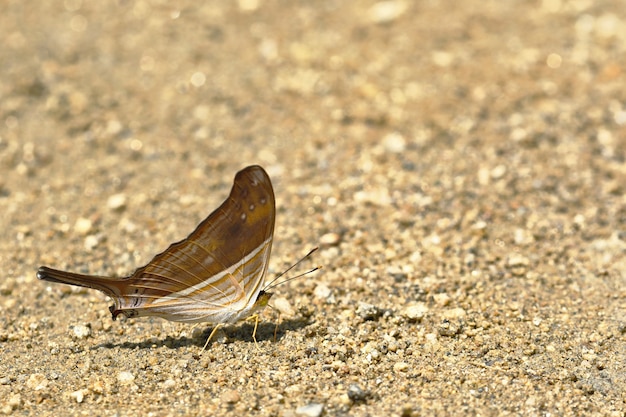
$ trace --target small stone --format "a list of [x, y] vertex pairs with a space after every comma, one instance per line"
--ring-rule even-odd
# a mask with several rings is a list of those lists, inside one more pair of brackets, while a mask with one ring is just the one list
[[518, 228], [514, 232], [514, 241], [516, 245], [526, 245], [531, 244], [535, 241], [534, 237], [530, 231], [523, 229]]
[[10, 410], [11, 411], [16, 409], [20, 406], [22, 402], [20, 394], [15, 394], [10, 396], [7, 402], [7, 405]]
[[467, 316], [467, 312], [462, 308], [458, 307], [459, 308], [455, 308], [444, 311], [442, 315], [444, 319], [452, 320], [456, 320], [464, 318]]
[[386, 151], [390, 153], [394, 153], [399, 154], [404, 152], [406, 148], [406, 139], [399, 133], [395, 132], [387, 135], [383, 138], [383, 145]]
[[71, 327], [73, 337], [77, 339], [83, 339], [87, 338], [92, 335], [91, 334], [91, 327], [88, 323], [88, 325], [75, 325]]
[[239, 402], [240, 400], [240, 395], [237, 390], [232, 389], [234, 390], [228, 390], [223, 393], [221, 397], [222, 402], [229, 404], [233, 404]]
[[91, 230], [93, 225], [91, 220], [86, 218], [81, 217], [77, 219], [74, 225], [74, 230], [76, 233], [84, 236], [88, 234]]
[[365, 321], [372, 321], [377, 319], [382, 316], [383, 312], [381, 309], [373, 305], [363, 302], [359, 302], [358, 308], [355, 313]]
[[313, 293], [315, 298], [322, 300], [324, 300], [330, 297], [332, 292], [330, 288], [324, 284], [318, 284], [315, 288]]
[[168, 379], [163, 382], [163, 387], [167, 389], [171, 389], [175, 387], [177, 384], [175, 380], [171, 379]]
[[126, 195], [122, 193], [118, 193], [110, 196], [107, 201], [107, 207], [111, 210], [116, 211], [120, 211], [124, 209], [126, 205]]
[[131, 234], [135, 232], [138, 228], [138, 227], [135, 223], [128, 219], [127, 218], [123, 218], [119, 223], [121, 229], [125, 232]]
[[363, 190], [358, 191], [353, 194], [353, 198], [356, 203], [365, 204], [371, 204], [375, 206], [390, 206], [392, 202], [391, 196], [388, 189], [381, 187], [371, 189]]
[[30, 375], [26, 383], [26, 386], [31, 389], [37, 391], [45, 389], [48, 386], [49, 382], [45, 375], [40, 373], [35, 373]]
[[407, 305], [401, 310], [399, 314], [404, 317], [411, 321], [421, 321], [425, 315], [429, 310], [426, 304], [422, 302], [416, 302]]
[[406, 281], [408, 277], [408, 274], [401, 268], [398, 266], [392, 265], [386, 268], [386, 273], [392, 277], [393, 277], [394, 281], [398, 283], [401, 283]]
[[78, 403], [82, 403], [84, 399], [84, 397], [87, 393], [88, 391], [84, 389], [83, 389], [72, 392], [70, 395], [71, 398], [76, 399], [74, 400]]
[[439, 306], [444, 307], [450, 304], [451, 300], [451, 298], [448, 294], [444, 293], [440, 293], [438, 294], [434, 294], [433, 297], [434, 302]]
[[90, 235], [85, 238], [84, 242], [84, 246], [87, 251], [92, 251], [100, 242], [100, 238], [96, 235]]
[[379, 24], [391, 22], [401, 16], [407, 10], [407, 4], [403, 1], [394, 1], [391, 0], [387, 1], [380, 1], [369, 8], [368, 13], [370, 21], [374, 23], [379, 23]]
[[513, 254], [509, 256], [507, 262], [507, 266], [513, 275], [518, 276], [522, 276], [526, 274], [527, 268], [529, 264], [529, 260], [525, 256], [518, 254]]
[[394, 364], [393, 369], [396, 372], [406, 372], [409, 368], [409, 364], [405, 362], [398, 362]]
[[296, 415], [307, 417], [318, 417], [322, 415], [324, 407], [323, 404], [315, 403], [311, 403], [304, 406], [298, 407], [296, 410]]
[[334, 246], [338, 245], [341, 239], [341, 235], [337, 233], [331, 232], [332, 233], [327, 233], [321, 236], [319, 240], [320, 245], [323, 246]]
[[258, 9], [259, 7], [259, 0], [238, 0], [238, 2], [239, 10], [243, 12], [252, 12]]
[[513, 254], [508, 257], [507, 264], [510, 267], [521, 266], [525, 266], [529, 264], [529, 260], [525, 256], [517, 254]]
[[119, 371], [117, 378], [120, 383], [125, 384], [129, 384], [133, 382], [135, 378], [135, 377], [131, 372], [125, 371], [121, 371], [120, 373]]
[[440, 335], [448, 337], [452, 337], [460, 333], [461, 329], [461, 327], [458, 323], [452, 322], [448, 320], [444, 320], [438, 327], [437, 329]]
[[295, 316], [295, 311], [288, 300], [283, 297], [274, 297], [270, 300], [272, 300], [272, 307], [279, 311], [281, 315], [282, 314], [289, 316]]
[[359, 385], [355, 384], [352, 384], [348, 387], [347, 394], [349, 398], [352, 402], [361, 402], [365, 401], [368, 395], [368, 392], [362, 389]]
[[507, 167], [506, 166], [501, 164], [492, 169], [490, 173], [492, 179], [500, 179], [505, 175], [507, 171]]

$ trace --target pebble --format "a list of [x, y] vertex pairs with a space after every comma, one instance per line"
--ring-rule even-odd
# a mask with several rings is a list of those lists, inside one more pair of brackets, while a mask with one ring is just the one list
[[226, 390], [221, 396], [221, 397], [222, 402], [229, 404], [233, 404], [239, 402], [241, 398], [239, 393], [238, 391], [233, 389], [234, 390]]
[[21, 395], [19, 394], [14, 394], [9, 397], [9, 398], [7, 402], [7, 407], [9, 410], [9, 412], [18, 408], [19, 408], [22, 402]]
[[321, 236], [319, 240], [320, 246], [333, 246], [338, 245], [341, 239], [341, 235], [337, 233], [331, 232], [325, 234]]
[[349, 398], [352, 402], [361, 402], [365, 401], [368, 395], [368, 392], [364, 390], [357, 384], [352, 384], [348, 387], [347, 394]]
[[533, 243], [535, 239], [531, 232], [527, 230], [518, 228], [514, 232], [514, 241], [516, 245], [528, 245]]
[[126, 205], [126, 195], [122, 193], [118, 193], [110, 196], [107, 201], [107, 207], [111, 210], [116, 211], [120, 211], [124, 209]]
[[74, 398], [77, 403], [82, 403], [84, 399], [84, 397], [87, 393], [87, 390], [83, 389], [72, 392], [70, 395], [71, 398]]
[[371, 205], [382, 207], [391, 205], [392, 201], [388, 188], [379, 187], [377, 188], [373, 188], [371, 189], [358, 191], [353, 194], [353, 198], [357, 203], [362, 204], [373, 204]]
[[49, 381], [44, 374], [39, 373], [35, 373], [30, 375], [26, 383], [26, 386], [31, 389], [37, 391], [45, 389], [49, 385]]
[[403, 269], [398, 266], [393, 265], [386, 268], [386, 273], [392, 277], [393, 277], [394, 281], [398, 283], [404, 282], [408, 279], [408, 274]]
[[356, 312], [357, 315], [366, 321], [372, 321], [378, 319], [384, 313], [381, 309], [373, 305], [363, 302], [359, 302]]
[[403, 317], [404, 317], [411, 321], [421, 321], [425, 315], [429, 310], [428, 306], [422, 302], [415, 302], [405, 306], [399, 313]]
[[508, 257], [507, 264], [510, 267], [522, 266], [526, 266], [529, 264], [529, 260], [525, 256], [517, 254], [513, 254]]
[[175, 380], [171, 379], [168, 379], [163, 382], [163, 387], [167, 389], [172, 389], [172, 388], [176, 387], [177, 384]]
[[369, 20], [374, 23], [387, 23], [397, 19], [399, 17], [407, 10], [407, 4], [403, 1], [390, 1], [380, 1], [369, 8], [368, 13]]
[[84, 246], [87, 251], [91, 251], [100, 243], [100, 239], [99, 236], [94, 234], [95, 235], [90, 235], [85, 238], [84, 242]]
[[393, 365], [393, 370], [396, 372], [406, 372], [409, 368], [409, 364], [405, 362], [398, 362]]
[[452, 337], [457, 335], [461, 331], [461, 327], [458, 323], [452, 322], [448, 321], [450, 320], [446, 320], [440, 324], [437, 329], [440, 335], [448, 337]]
[[284, 297], [272, 297], [272, 306], [282, 314], [289, 316], [294, 316], [296, 312], [288, 300]]
[[81, 217], [76, 220], [76, 221], [74, 225], [74, 230], [77, 234], [85, 236], [86, 235], [91, 231], [93, 225], [91, 220], [86, 218]]
[[119, 371], [117, 378], [120, 383], [125, 384], [129, 384], [133, 382], [135, 378], [135, 377], [131, 372], [125, 371], [121, 371], [120, 373]]
[[529, 259], [522, 255], [518, 254], [513, 254], [509, 256], [507, 262], [507, 266], [513, 275], [520, 276], [525, 275], [527, 268], [529, 264]]
[[318, 284], [315, 288], [313, 293], [315, 298], [317, 299], [324, 300], [328, 298], [331, 294], [332, 292], [330, 288], [324, 284]]
[[83, 339], [87, 338], [92, 335], [91, 330], [91, 326], [89, 325], [75, 325], [71, 327], [73, 337], [77, 339]]
[[442, 317], [449, 320], [465, 318], [467, 316], [467, 312], [462, 308], [458, 307], [459, 308], [454, 308], [447, 310], [442, 313]]
[[433, 299], [436, 304], [441, 307], [444, 307], [450, 304], [451, 300], [451, 298], [448, 294], [444, 293], [439, 293], [441, 294], [435, 294], [433, 295]]
[[406, 148], [406, 140], [403, 135], [397, 132], [392, 133], [388, 134], [383, 138], [382, 142], [384, 147], [387, 152], [399, 154], [404, 152]]
[[258, 9], [260, 1], [258, 0], [238, 0], [238, 2], [239, 10], [243, 12], [252, 12]]
[[315, 403], [311, 403], [304, 406], [298, 407], [296, 410], [296, 415], [307, 417], [318, 417], [322, 415], [324, 407], [323, 404]]

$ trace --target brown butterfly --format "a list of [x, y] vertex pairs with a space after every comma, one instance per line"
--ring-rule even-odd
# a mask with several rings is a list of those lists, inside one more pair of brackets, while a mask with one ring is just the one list
[[[261, 166], [250, 166], [237, 173], [229, 196], [223, 204], [206, 218], [186, 239], [173, 244], [131, 275], [123, 278], [85, 275], [58, 270], [43, 266], [37, 271], [37, 277], [42, 280], [91, 288], [102, 291], [114, 300], [114, 305], [109, 308], [114, 320], [121, 314], [127, 317], [156, 316], [173, 321], [193, 323], [208, 322], [216, 324], [206, 344], [220, 325], [256, 316], [267, 304], [272, 295], [263, 289], [272, 245], [275, 220], [275, 200], [270, 178]], [[255, 341], [256, 327], [258, 316], [253, 335]]]

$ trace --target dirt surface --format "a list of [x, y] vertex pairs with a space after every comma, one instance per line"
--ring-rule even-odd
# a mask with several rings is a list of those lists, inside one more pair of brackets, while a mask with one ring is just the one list
[[[626, 389], [626, 9], [620, 1], [331, 1], [307, 2], [241, 0], [237, 2], [66, 2], [6, 2], [0, 18], [0, 232], [0, 413], [17, 415], [162, 416], [199, 415], [326, 416], [517, 415], [625, 415]], [[109, 300], [101, 293], [37, 281], [35, 274], [39, 264], [91, 274], [125, 276], [186, 234], [226, 198], [236, 171], [252, 163], [264, 166], [273, 180], [278, 208], [270, 278], [319, 244], [322, 249], [297, 270], [321, 264], [325, 269], [277, 288], [274, 300], [283, 314], [264, 312], [254, 345], [251, 322], [225, 327], [202, 353], [211, 324], [195, 327], [147, 318], [113, 322], [108, 311]]]

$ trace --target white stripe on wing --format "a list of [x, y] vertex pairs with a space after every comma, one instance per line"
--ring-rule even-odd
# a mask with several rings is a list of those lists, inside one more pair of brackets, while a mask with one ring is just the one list
[[[236, 270], [242, 266], [242, 264], [238, 263], [206, 279], [198, 284], [190, 286], [187, 288], [172, 294], [158, 298], [151, 303], [153, 305], [157, 305], [169, 301], [182, 298], [187, 297], [192, 293], [197, 291], [201, 291], [208, 286], [212, 286], [216, 282], [220, 280], [225, 276], [230, 274], [232, 275]], [[271, 243], [272, 235], [251, 252], [243, 258], [244, 264], [246, 258], [253, 259]], [[257, 273], [256, 269], [253, 273]]]

